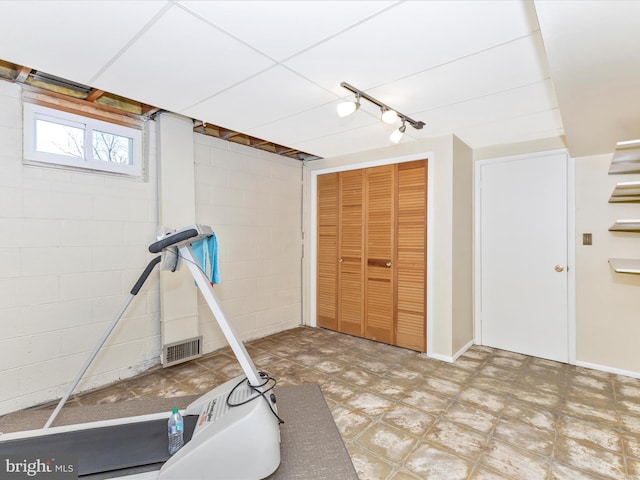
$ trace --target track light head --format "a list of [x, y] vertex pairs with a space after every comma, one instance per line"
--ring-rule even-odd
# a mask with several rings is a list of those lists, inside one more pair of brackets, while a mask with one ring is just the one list
[[384, 123], [391, 124], [392, 124], [397, 120], [398, 116], [397, 112], [394, 110], [382, 107], [381, 109], [382, 111], [381, 119]]
[[348, 101], [342, 102], [337, 105], [337, 112], [339, 117], [343, 118], [347, 116], [352, 114], [360, 108], [360, 95], [356, 94], [356, 102]]
[[390, 141], [396, 144], [401, 140], [406, 130], [406, 126], [404, 118], [403, 117], [402, 124], [398, 129], [394, 130], [390, 136]]

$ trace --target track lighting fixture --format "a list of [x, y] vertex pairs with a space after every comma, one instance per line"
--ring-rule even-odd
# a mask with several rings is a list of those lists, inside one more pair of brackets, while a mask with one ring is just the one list
[[360, 105], [360, 94], [356, 92], [356, 101], [354, 102], [348, 101], [342, 102], [337, 105], [337, 111], [338, 115], [342, 118], [347, 116], [353, 113], [359, 109]]
[[360, 98], [363, 98], [377, 106], [381, 109], [381, 117], [382, 121], [389, 124], [393, 124], [399, 117], [403, 124], [391, 134], [390, 139], [393, 143], [398, 143], [406, 131], [406, 123], [417, 129], [421, 129], [425, 126], [424, 122], [415, 120], [399, 112], [343, 81], [340, 86], [350, 91], [356, 95], [356, 102], [349, 101], [338, 104], [338, 116], [344, 117], [356, 111], [360, 106]]
[[398, 129], [394, 130], [390, 136], [390, 141], [396, 144], [401, 140], [406, 130], [405, 120], [403, 117], [402, 122], [402, 124]]

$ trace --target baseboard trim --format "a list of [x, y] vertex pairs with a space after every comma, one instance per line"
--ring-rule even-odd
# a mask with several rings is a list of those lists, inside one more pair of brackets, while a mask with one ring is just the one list
[[428, 357], [431, 358], [445, 362], [449, 363], [453, 363], [453, 357], [440, 354], [436, 354], [432, 353], [433, 354], [427, 354]]
[[471, 340], [453, 355], [453, 361], [457, 360], [460, 356], [464, 354], [468, 349], [474, 345], [474, 340]]
[[576, 361], [575, 366], [582, 367], [602, 371], [609, 373], [626, 376], [634, 378], [640, 378], [640, 372], [629, 371], [620, 369], [587, 362], [580, 361]]
[[462, 355], [472, 346], [473, 346], [475, 341], [471, 340], [459, 350], [455, 354], [451, 356], [434, 353], [428, 355], [429, 358], [431, 358], [449, 363], [453, 363]]

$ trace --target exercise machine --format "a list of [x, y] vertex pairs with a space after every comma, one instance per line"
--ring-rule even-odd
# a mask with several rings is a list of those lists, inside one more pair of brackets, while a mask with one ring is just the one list
[[[276, 381], [257, 369], [243, 344], [225, 315], [213, 291], [212, 284], [194, 252], [193, 244], [215, 235], [209, 226], [194, 225], [163, 235], [148, 247], [151, 253], [162, 253], [150, 262], [135, 284], [120, 310], [42, 429], [0, 435], [0, 456], [23, 456], [43, 455], [47, 458], [70, 458], [76, 461], [78, 478], [99, 479], [121, 477], [134, 479], [181, 480], [215, 479], [228, 480], [236, 479], [247, 480], [264, 478], [274, 472], [280, 464], [280, 424], [273, 387]], [[173, 271], [182, 264], [187, 266], [242, 368], [244, 375], [220, 385], [197, 399], [180, 412], [184, 419], [184, 446], [171, 457], [168, 453], [167, 422], [171, 412], [56, 427], [51, 426], [58, 414], [129, 305], [155, 267], [163, 259]]]

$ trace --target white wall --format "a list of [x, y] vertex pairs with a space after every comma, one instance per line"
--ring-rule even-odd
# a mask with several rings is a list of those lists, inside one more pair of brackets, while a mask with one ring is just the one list
[[[154, 238], [157, 220], [153, 125], [148, 131], [146, 142], [151, 148], [147, 167], [148, 179], [144, 181], [77, 171], [22, 165], [22, 109], [19, 86], [5, 82], [0, 82], [0, 252], [0, 385], [0, 414], [60, 397], [114, 316], [150, 257], [146, 247]], [[79, 387], [85, 389], [132, 375], [157, 362], [159, 352], [158, 285], [156, 272], [135, 299], [125, 317]]]
[[[196, 179], [196, 220], [212, 226], [219, 240], [222, 283], [214, 289], [237, 332], [245, 340], [259, 337], [297, 326], [301, 323], [301, 262], [302, 256], [301, 219], [302, 165], [299, 161], [199, 134], [194, 134]], [[204, 336], [205, 351], [210, 351], [226, 344], [204, 300], [199, 298], [200, 331]]]
[[452, 227], [453, 253], [452, 266], [453, 270], [452, 327], [452, 353], [454, 357], [464, 351], [470, 344], [474, 336], [473, 327], [474, 308], [473, 297], [473, 261], [474, 227], [473, 209], [474, 189], [472, 150], [464, 143], [454, 136], [453, 143], [453, 187], [452, 191], [453, 201], [452, 209], [453, 223]]
[[[618, 219], [640, 219], [640, 204], [609, 204], [608, 200], [617, 182], [640, 181], [640, 175], [608, 175], [612, 154], [576, 158], [576, 170], [576, 355], [578, 364], [640, 376], [640, 350], [637, 343], [640, 338], [640, 275], [614, 273], [608, 264], [608, 257], [640, 259], [640, 233], [609, 232], [608, 228]], [[593, 246], [582, 246], [582, 233], [593, 233]]]

